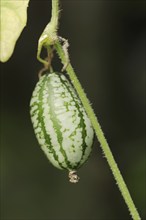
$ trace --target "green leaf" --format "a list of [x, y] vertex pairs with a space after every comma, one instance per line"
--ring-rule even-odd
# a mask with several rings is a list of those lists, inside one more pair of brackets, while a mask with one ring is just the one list
[[1, 15], [0, 28], [0, 61], [5, 62], [10, 58], [14, 50], [15, 44], [21, 33], [26, 24], [27, 20], [27, 8], [29, 1], [30, 0], [0, 0], [0, 11]]

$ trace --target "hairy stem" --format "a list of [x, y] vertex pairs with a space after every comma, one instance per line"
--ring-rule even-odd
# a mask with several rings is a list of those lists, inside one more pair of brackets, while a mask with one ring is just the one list
[[[122, 195], [133, 219], [134, 220], [139, 220], [141, 219], [132, 199], [127, 187], [122, 176], [114, 158], [108, 144], [100, 125], [96, 116], [84, 91], [72, 67], [70, 63], [69, 62], [66, 69], [73, 84], [79, 96], [88, 115], [90, 119], [101, 147], [109, 165], [115, 179]], [[53, 44], [64, 66], [68, 63], [68, 60], [65, 52], [63, 47], [59, 41], [58, 38], [57, 34], [59, 14], [59, 0], [52, 0], [52, 16], [51, 21], [47, 26], [44, 32], [43, 33], [45, 37], [47, 34], [47, 37], [40, 38], [40, 41], [38, 46], [38, 50], [40, 53], [42, 45], [48, 47], [48, 46]], [[51, 34], [51, 30], [52, 29], [53, 30]]]
[[[119, 188], [124, 199], [127, 205], [131, 215], [134, 220], [139, 220], [141, 219], [137, 210], [134, 204], [127, 187], [122, 176], [114, 158], [108, 144], [100, 125], [96, 116], [85, 93], [70, 63], [67, 68], [67, 73], [68, 73], [73, 84], [80, 98], [89, 117], [93, 126], [97, 137], [101, 145], [100, 145], [106, 158], [111, 170]], [[58, 42], [57, 42], [55, 47], [61, 60], [63, 64], [66, 62], [66, 58], [64, 52], [60, 43]]]

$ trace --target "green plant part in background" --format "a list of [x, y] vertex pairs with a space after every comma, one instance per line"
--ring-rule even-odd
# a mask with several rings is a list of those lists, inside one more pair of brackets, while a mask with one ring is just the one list
[[65, 76], [61, 73], [47, 73], [41, 77], [34, 90], [31, 101], [31, 117], [35, 133], [39, 143], [42, 149], [45, 153], [52, 164], [56, 167], [60, 169], [65, 169], [69, 171], [69, 175], [70, 181], [74, 183], [78, 182], [78, 176], [76, 175], [76, 171], [88, 158], [90, 154], [92, 149], [93, 139], [93, 129], [90, 120], [87, 115], [81, 102], [72, 86]]
[[0, 25], [0, 60], [1, 62], [5, 62], [8, 61], [12, 54], [14, 50], [16, 42], [20, 35], [22, 31], [26, 24], [27, 20], [27, 9], [29, 1], [30, 0], [24, 0], [18, 1], [14, 0], [10, 1], [6, 0], [1, 0], [0, 3], [0, 14], [1, 12], [0, 18], [1, 16]]

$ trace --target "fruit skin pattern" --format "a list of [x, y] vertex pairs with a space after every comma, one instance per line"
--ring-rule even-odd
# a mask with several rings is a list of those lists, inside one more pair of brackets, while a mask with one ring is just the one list
[[30, 112], [34, 130], [38, 141], [42, 149], [45, 153], [51, 163], [56, 167], [60, 169], [66, 169], [70, 171], [78, 169], [88, 158], [91, 152], [92, 148], [94, 132], [89, 119], [80, 100], [77, 95], [73, 87], [66, 77], [61, 73], [57, 73], [48, 73], [40, 77], [40, 79], [35, 88], [31, 98], [30, 107], [31, 108]]

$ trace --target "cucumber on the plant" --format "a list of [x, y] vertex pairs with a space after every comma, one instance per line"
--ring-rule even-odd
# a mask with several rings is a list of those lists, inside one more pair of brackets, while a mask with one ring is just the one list
[[42, 149], [45, 153], [50, 162], [56, 167], [60, 169], [66, 169], [70, 171], [69, 176], [71, 182], [77, 182], [78, 178], [75, 173], [78, 168], [87, 160], [91, 152], [92, 148], [94, 132], [91, 123], [79, 98], [75, 90], [72, 85], [66, 77], [61, 73], [57, 73], [47, 73], [41, 77], [34, 90], [32, 96], [30, 104], [30, 112], [34, 130], [38, 141]]

